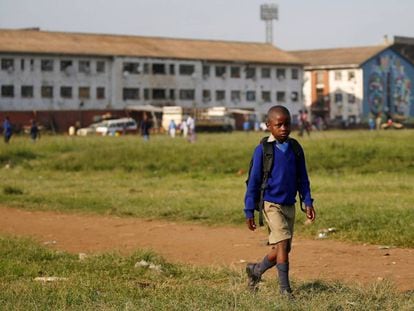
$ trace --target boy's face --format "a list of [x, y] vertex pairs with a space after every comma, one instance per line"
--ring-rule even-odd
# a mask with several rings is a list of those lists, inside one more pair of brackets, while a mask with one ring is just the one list
[[290, 116], [282, 112], [277, 111], [277, 112], [272, 113], [269, 117], [267, 124], [267, 128], [276, 139], [280, 142], [284, 142], [288, 137], [291, 131], [291, 123]]

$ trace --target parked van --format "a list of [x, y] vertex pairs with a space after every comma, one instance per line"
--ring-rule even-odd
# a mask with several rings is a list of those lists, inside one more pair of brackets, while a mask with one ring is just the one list
[[112, 136], [117, 135], [121, 135], [129, 133], [136, 133], [138, 128], [137, 123], [134, 119], [130, 118], [122, 118], [120, 119], [106, 120], [101, 122], [97, 128], [96, 126], [96, 134], [105, 136], [108, 135]]

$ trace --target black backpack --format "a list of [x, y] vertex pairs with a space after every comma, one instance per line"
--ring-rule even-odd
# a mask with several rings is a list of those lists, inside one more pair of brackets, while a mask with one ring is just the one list
[[[264, 199], [263, 199], [265, 188], [266, 190], [268, 178], [273, 166], [274, 158], [274, 146], [275, 142], [268, 142], [268, 136], [261, 138], [260, 143], [263, 149], [263, 164], [262, 171], [263, 175], [262, 182], [260, 189], [260, 195], [259, 200], [256, 204], [256, 209], [259, 213], [259, 225], [262, 226], [264, 225], [263, 219], [263, 215]], [[298, 167], [298, 162], [305, 157], [304, 156], [303, 149], [297, 140], [289, 137], [287, 141], [290, 145], [295, 155], [296, 160], [296, 164]], [[247, 187], [250, 177], [251, 171], [253, 164], [253, 157], [252, 157], [249, 168], [248, 177], [246, 181], [246, 185]], [[303, 201], [301, 196], [299, 192], [300, 206], [301, 210], [305, 213], [305, 209], [303, 207]], [[298, 183], [299, 181], [299, 175], [298, 177]]]

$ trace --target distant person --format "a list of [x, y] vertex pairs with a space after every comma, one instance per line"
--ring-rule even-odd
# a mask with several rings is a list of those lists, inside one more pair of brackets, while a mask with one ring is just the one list
[[8, 116], [6, 116], [4, 121], [3, 124], [3, 129], [4, 141], [5, 143], [9, 143], [10, 140], [13, 133], [12, 126], [11, 124]]
[[369, 116], [368, 122], [369, 130], [371, 131], [375, 130], [375, 125], [376, 121], [375, 123], [374, 117], [372, 113], [370, 113]]
[[144, 140], [144, 141], [148, 141], [150, 137], [150, 129], [152, 125], [151, 122], [146, 114], [144, 112], [143, 118], [140, 125], [140, 131], [142, 136]]
[[[269, 233], [268, 242], [270, 250], [260, 263], [247, 263], [248, 288], [255, 292], [264, 272], [275, 266], [278, 272], [280, 289], [280, 294], [293, 299], [289, 278], [289, 253], [291, 249], [295, 216], [295, 204], [297, 191], [305, 204], [306, 216], [312, 223], [315, 219], [315, 215], [303, 150], [297, 141], [289, 137], [291, 130], [291, 119], [289, 111], [283, 106], [274, 106], [269, 109], [267, 117], [267, 126], [271, 136], [267, 137], [255, 148], [245, 196], [245, 206], [244, 211], [248, 229], [254, 231], [256, 227], [254, 215], [258, 200], [263, 203], [263, 214], [259, 211], [259, 224], [262, 214], [266, 221]], [[269, 165], [269, 174], [267, 179], [263, 177], [264, 171], [264, 163]], [[272, 161], [263, 162], [265, 149], [266, 155], [273, 154]]]
[[188, 134], [188, 128], [187, 121], [186, 119], [181, 122], [180, 129], [184, 138], [186, 138]]
[[303, 132], [304, 130], [302, 121], [303, 115], [303, 111], [301, 110], [299, 110], [297, 118], [297, 120], [299, 132], [298, 134], [300, 137], [303, 136]]
[[196, 139], [195, 126], [195, 119], [190, 116], [189, 115], [186, 121], [188, 129], [188, 141], [192, 143], [194, 143]]
[[39, 129], [35, 120], [32, 120], [31, 125], [30, 132], [30, 136], [33, 142], [35, 142], [39, 137]]
[[250, 130], [250, 123], [248, 119], [249, 118], [246, 118], [243, 123], [243, 131], [245, 132], [249, 132]]
[[381, 129], [382, 119], [382, 114], [383, 113], [379, 112], [378, 111], [377, 116], [375, 121], [376, 125], [376, 129], [379, 130]]
[[173, 138], [175, 138], [176, 132], [176, 124], [174, 120], [173, 119], [170, 121], [169, 128], [169, 135]]
[[308, 111], [306, 110], [300, 112], [300, 131], [299, 136], [303, 136], [303, 135], [306, 130], [307, 135], [310, 136], [310, 134], [311, 124], [310, 126]]

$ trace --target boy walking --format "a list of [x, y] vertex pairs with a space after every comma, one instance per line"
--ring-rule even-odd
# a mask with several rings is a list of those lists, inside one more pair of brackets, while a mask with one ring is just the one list
[[[269, 233], [269, 240], [270, 250], [260, 263], [248, 263], [246, 269], [248, 280], [248, 285], [251, 290], [255, 291], [263, 273], [272, 267], [276, 266], [278, 272], [280, 289], [280, 294], [292, 297], [292, 292], [289, 280], [289, 253], [291, 249], [295, 216], [295, 198], [298, 191], [305, 205], [307, 218], [312, 222], [316, 219], [313, 204], [303, 151], [299, 144], [289, 137], [291, 130], [291, 117], [289, 111], [283, 106], [278, 105], [270, 108], [268, 112], [266, 125], [271, 134], [266, 141], [272, 145], [273, 153], [273, 161], [263, 193], [263, 210]], [[263, 170], [264, 154], [263, 145], [259, 144], [254, 151], [252, 165], [245, 197], [245, 209], [246, 223], [249, 229], [254, 231], [256, 227], [254, 216], [255, 207], [260, 198], [261, 189], [263, 181]]]

